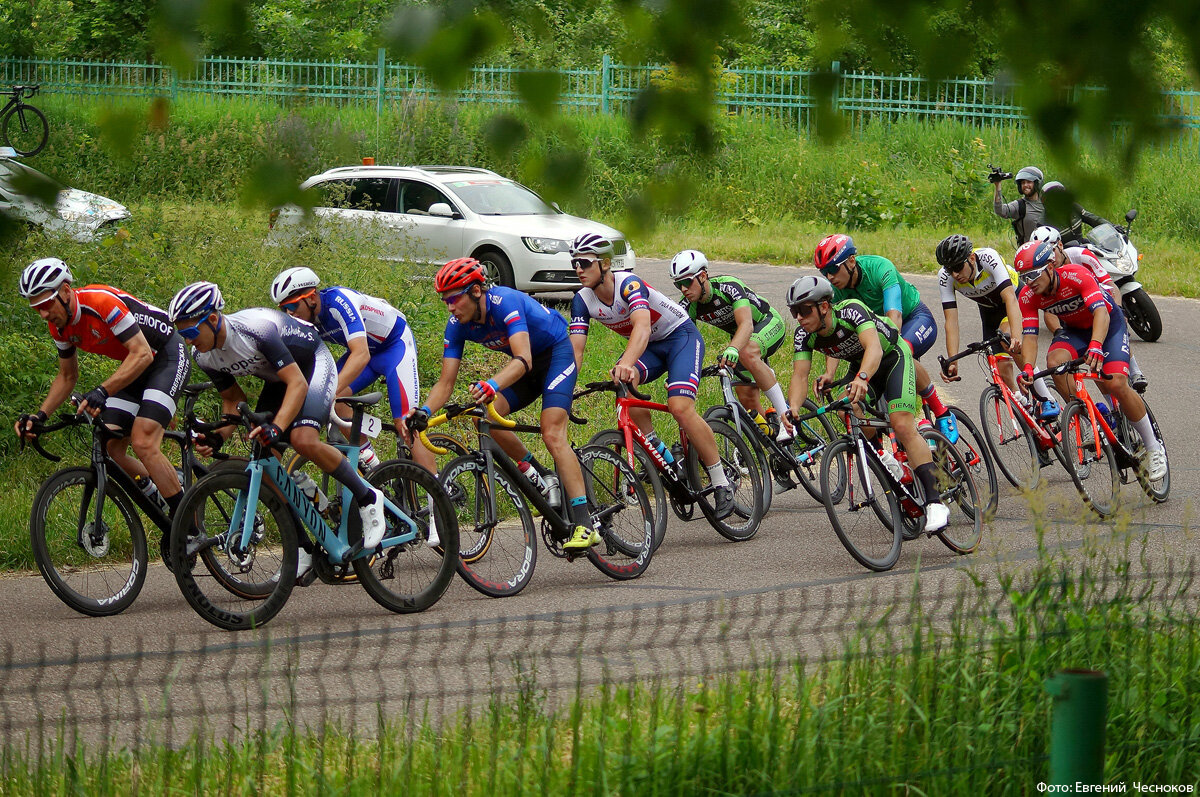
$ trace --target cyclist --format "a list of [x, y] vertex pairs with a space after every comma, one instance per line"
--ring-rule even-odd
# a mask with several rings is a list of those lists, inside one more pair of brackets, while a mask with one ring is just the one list
[[[1064, 247], [1061, 234], [1055, 227], [1044, 225], [1035, 229], [1030, 240], [1048, 243], [1054, 247], [1055, 261], [1052, 267], [1056, 268], [1067, 263], [1086, 266], [1098, 283], [1108, 294], [1115, 305], [1123, 309], [1123, 302], [1121, 292], [1104, 266], [1088, 248], [1081, 246]], [[1129, 354], [1130, 385], [1140, 392], [1145, 390], [1148, 381], [1137, 364], [1132, 349]]]
[[[427, 395], [426, 403], [409, 415], [407, 422], [417, 421], [418, 428], [450, 399], [460, 367], [465, 343], [469, 340], [510, 356], [510, 361], [490, 378], [471, 384], [470, 395], [479, 404], [494, 403], [497, 413], [505, 416], [542, 398], [540, 421], [542, 438], [553, 460], [568, 500], [574, 531], [562, 546], [568, 550], [585, 550], [599, 543], [599, 534], [592, 526], [581, 468], [567, 435], [568, 414], [578, 373], [564, 318], [522, 292], [502, 286], [486, 286], [484, 269], [475, 258], [466, 257], [448, 261], [435, 275], [434, 285], [451, 314], [445, 327], [443, 360], [439, 379]], [[492, 437], [517, 463], [528, 463], [542, 475], [549, 474], [513, 433], [493, 427]]]
[[[792, 425], [787, 419], [787, 403], [775, 374], [768, 362], [770, 357], [782, 344], [786, 336], [786, 327], [782, 316], [738, 278], [731, 276], [709, 276], [706, 256], [697, 250], [684, 250], [675, 255], [670, 266], [670, 277], [683, 296], [684, 306], [693, 322], [702, 321], [731, 334], [730, 344], [720, 358], [741, 379], [755, 384], [736, 387], [740, 403], [756, 414], [761, 426], [767, 427], [772, 419], [779, 430], [779, 439], [784, 442], [792, 437]], [[764, 413], [760, 399], [761, 388], [773, 406]]]
[[[386, 383], [392, 416], [397, 425], [414, 407], [419, 399], [419, 383], [416, 346], [412, 331], [404, 315], [386, 301], [340, 286], [334, 286], [318, 290], [321, 282], [315, 272], [306, 267], [292, 267], [281, 272], [271, 284], [271, 297], [281, 310], [296, 318], [315, 325], [323, 341], [346, 347], [346, 352], [337, 362], [338, 375], [337, 396], [347, 396], [359, 392], [383, 377]], [[412, 446], [412, 459], [432, 473], [438, 472], [434, 456], [423, 445]], [[360, 465], [367, 469], [379, 463], [369, 440], [363, 442]]]
[[[734, 510], [734, 495], [725, 473], [713, 432], [697, 412], [695, 405], [704, 350], [703, 339], [683, 308], [630, 272], [614, 272], [611, 266], [614, 249], [611, 241], [598, 234], [586, 233], [573, 240], [570, 250], [572, 264], [583, 287], [576, 294], [572, 303], [570, 331], [577, 367], [581, 361], [591, 320], [595, 319], [629, 340], [625, 350], [609, 373], [614, 381], [643, 385], [667, 373], [668, 410], [694, 445], [715, 489], [715, 518], [724, 519]], [[652, 435], [652, 422], [649, 409], [631, 409], [631, 416], [645, 434]]]
[[[338, 449], [321, 441], [319, 434], [329, 420], [337, 384], [337, 374], [332, 355], [322, 342], [315, 327], [271, 308], [252, 308], [224, 315], [225, 303], [218, 285], [205, 281], [188, 284], [174, 296], [167, 313], [182, 337], [194, 349], [193, 357], [221, 394], [224, 413], [236, 413], [238, 403], [248, 400], [236, 378], [251, 375], [265, 382], [255, 410], [274, 412], [273, 419], [254, 428], [249, 436], [266, 446], [285, 438], [292, 448], [349, 489], [360, 506], [363, 549], [377, 549], [385, 534], [384, 497], [358, 474]], [[302, 535], [296, 582], [307, 586], [312, 580], [313, 544], [307, 535]], [[227, 427], [198, 439], [197, 452], [206, 455], [219, 448], [233, 432]]]
[[[857, 375], [847, 388], [847, 394], [855, 403], [864, 401], [871, 387], [888, 402], [889, 423], [907, 454], [927, 497], [938, 496], [931, 451], [917, 430], [916, 420], [920, 407], [915, 388], [915, 361], [908, 346], [891, 320], [872, 313], [864, 303], [855, 299], [836, 301], [833, 286], [823, 277], [806, 276], [796, 280], [787, 292], [787, 305], [798, 323], [794, 336], [793, 371], [789, 393], [789, 402], [794, 413], [802, 414], [813, 352], [820, 351], [834, 366], [816, 380], [814, 387], [818, 394], [831, 382], [839, 360], [847, 360]], [[926, 500], [926, 531], [933, 532], [946, 527], [950, 511], [941, 501]], [[889, 453], [883, 452], [883, 462], [898, 476], [899, 465]]]
[[[1014, 264], [1023, 285], [1018, 298], [1023, 315], [1023, 349], [1025, 375], [1021, 378], [1027, 383], [1034, 369], [1038, 346], [1038, 310], [1053, 313], [1062, 324], [1051, 345], [1046, 360], [1048, 368], [1060, 365], [1085, 353], [1089, 370], [1110, 374], [1111, 379], [1096, 382], [1101, 392], [1115, 397], [1125, 415], [1141, 436], [1147, 453], [1147, 472], [1151, 480], [1163, 479], [1167, 470], [1166, 452], [1154, 432], [1140, 395], [1130, 387], [1127, 380], [1129, 347], [1128, 332], [1123, 313], [1085, 267], [1071, 264], [1054, 267], [1054, 248], [1046, 242], [1030, 241], [1018, 249]], [[1061, 395], [1073, 394], [1065, 376], [1057, 375], [1053, 377]]]
[[[37, 424], [43, 421], [69, 397], [79, 378], [77, 349], [115, 359], [121, 364], [108, 378], [86, 393], [77, 410], [96, 417], [117, 435], [105, 444], [109, 455], [151, 497], [156, 488], [172, 514], [182, 500], [182, 490], [174, 467], [160, 450], [164, 433], [174, 416], [177, 397], [187, 383], [191, 369], [184, 345], [162, 310], [111, 286], [96, 284], [73, 289], [73, 275], [62, 259], [50, 257], [34, 261], [20, 276], [19, 291], [46, 322], [59, 353], [58, 372], [37, 413], [22, 416], [15, 428], [19, 436], [32, 436]], [[165, 563], [168, 559], [169, 541], [164, 533], [160, 548]], [[127, 455], [131, 445], [137, 458]]]
[[1019, 170], [1014, 177], [1020, 198], [1006, 203], [1002, 198], [1000, 181], [994, 182], [994, 213], [1000, 217], [1010, 219], [1018, 246], [1028, 241], [1033, 230], [1044, 223], [1045, 209], [1041, 192], [1041, 186], [1044, 176], [1041, 170], [1031, 165]]
[[[999, 331], [1010, 334], [1009, 352], [1020, 360], [1021, 341], [1019, 335], [1013, 335], [1008, 319], [1021, 317], [1016, 296], [1018, 281], [1016, 272], [1006, 265], [998, 252], [990, 248], [974, 248], [970, 239], [963, 235], [953, 234], [942, 240], [935, 249], [935, 256], [941, 267], [938, 278], [946, 329], [946, 349], [949, 357], [957, 355], [959, 347], [959, 329], [956, 293], [960, 293], [977, 303], [982, 326], [982, 336], [987, 339]], [[1049, 395], [1044, 382], [1039, 378], [1033, 388], [1039, 401], [1038, 412], [1042, 418], [1056, 417], [1061, 409]], [[1001, 375], [1016, 394], [1024, 396], [1018, 388], [1010, 356], [1004, 354], [999, 365]], [[957, 363], [949, 363], [942, 375], [947, 382], [959, 380]]]
[[847, 234], [833, 234], [822, 239], [814, 251], [814, 264], [833, 286], [835, 302], [858, 298], [874, 314], [889, 318], [910, 346], [914, 362], [918, 394], [934, 413], [940, 430], [953, 442], [957, 441], [957, 430], [953, 416], [941, 400], [928, 373], [918, 359], [933, 346], [937, 336], [937, 327], [931, 312], [921, 300], [917, 289], [903, 278], [890, 260], [874, 255], [858, 255], [854, 242]]

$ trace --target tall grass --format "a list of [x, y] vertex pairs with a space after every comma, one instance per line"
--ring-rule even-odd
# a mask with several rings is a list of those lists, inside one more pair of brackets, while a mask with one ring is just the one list
[[64, 743], [71, 729], [47, 730], [30, 744], [6, 746], [0, 765], [7, 795], [118, 794], [142, 791], [241, 794], [401, 793], [406, 794], [793, 794], [819, 791], [936, 794], [1028, 794], [1046, 779], [1051, 701], [1043, 681], [1060, 668], [1095, 668], [1108, 673], [1105, 783], [1195, 784], [1200, 777], [1200, 740], [1194, 703], [1199, 630], [1187, 589], [1190, 577], [1095, 579], [1091, 562], [1079, 570], [1042, 561], [1026, 577], [1001, 577], [997, 587], [967, 586], [949, 614], [922, 612], [920, 586], [915, 586], [909, 611], [844, 639], [829, 658], [764, 659], [745, 669], [645, 681], [604, 678], [597, 688], [578, 686], [567, 698], [541, 688], [536, 670], [523, 671], [516, 694], [494, 698], [485, 708], [447, 718], [430, 715], [418, 704], [402, 716], [381, 717], [372, 732], [340, 726], [334, 718], [314, 729], [289, 720], [265, 731], [242, 733], [201, 728], [186, 744], [167, 747], [145, 738], [133, 750]]

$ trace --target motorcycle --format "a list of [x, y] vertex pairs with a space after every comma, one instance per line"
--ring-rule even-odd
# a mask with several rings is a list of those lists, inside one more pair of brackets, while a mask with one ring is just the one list
[[1159, 312], [1153, 301], [1136, 278], [1141, 256], [1129, 238], [1129, 230], [1138, 213], [1132, 209], [1125, 214], [1127, 225], [1123, 227], [1105, 224], [1092, 228], [1086, 235], [1087, 247], [1103, 265], [1121, 292], [1124, 311], [1130, 327], [1139, 337], [1148, 342], [1156, 341], [1162, 335], [1162, 324]]

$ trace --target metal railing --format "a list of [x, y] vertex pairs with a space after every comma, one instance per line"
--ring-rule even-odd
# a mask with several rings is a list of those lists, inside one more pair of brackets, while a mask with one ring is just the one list
[[[44, 92], [79, 96], [264, 99], [288, 104], [317, 102], [374, 105], [380, 114], [388, 104], [440, 95], [419, 67], [388, 62], [382, 48], [375, 63], [292, 61], [213, 56], [200, 59], [189, 75], [162, 64], [8, 58], [0, 60], [0, 84], [41, 83]], [[852, 130], [870, 122], [951, 119], [978, 126], [1020, 126], [1028, 119], [1019, 100], [1020, 87], [992, 78], [959, 78], [935, 81], [918, 76], [843, 72], [834, 61], [833, 109], [847, 119]], [[809, 132], [817, 99], [812, 85], [816, 71], [725, 68], [717, 77], [716, 103], [728, 113], [766, 118]], [[605, 54], [599, 67], [562, 70], [558, 104], [564, 111], [626, 113], [641, 91], [654, 84], [669, 84], [679, 79], [670, 67], [616, 64]], [[482, 66], [471, 69], [464, 86], [449, 95], [456, 101], [504, 106], [520, 103], [516, 80], [521, 68]], [[1200, 143], [1200, 91], [1163, 91], [1158, 116], [1168, 130], [1167, 143], [1193, 147]], [[1125, 133], [1120, 125], [1114, 126], [1113, 137], [1119, 141]], [[1077, 95], [1094, 89], [1078, 88], [1067, 91]]]

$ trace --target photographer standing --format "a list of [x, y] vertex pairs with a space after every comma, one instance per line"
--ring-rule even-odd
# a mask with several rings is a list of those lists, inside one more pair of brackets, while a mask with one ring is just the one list
[[1044, 224], [1045, 211], [1041, 194], [1042, 181], [1044, 176], [1041, 170], [1030, 165], [1019, 170], [1014, 177], [1020, 197], [1010, 202], [1005, 202], [1001, 193], [1001, 183], [1011, 176], [994, 168], [989, 177], [994, 186], [994, 213], [1003, 218], [1011, 219], [1018, 246], [1028, 241], [1034, 229]]

